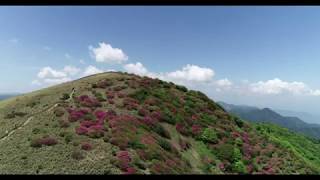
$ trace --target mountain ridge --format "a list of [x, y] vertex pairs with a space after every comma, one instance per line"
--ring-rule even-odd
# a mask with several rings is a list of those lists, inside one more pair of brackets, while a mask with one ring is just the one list
[[269, 127], [255, 125], [244, 121], [228, 113], [215, 102], [199, 91], [189, 90], [183, 86], [156, 79], [118, 72], [111, 72], [94, 75], [4, 100], [0, 102], [0, 174], [296, 174], [312, 174], [320, 172], [320, 168], [314, 165], [318, 163], [316, 152], [310, 151], [308, 158], [304, 158], [303, 151], [296, 152], [301, 142], [310, 142], [309, 146], [319, 147], [315, 142], [300, 140], [298, 145], [289, 150], [286, 145], [292, 143], [283, 138], [280, 143], [264, 134], [270, 132]]
[[241, 105], [233, 105], [222, 102], [217, 102], [227, 109], [229, 110], [227, 111], [237, 115], [243, 119], [253, 122], [269, 122], [277, 124], [283, 127], [289, 128], [291, 130], [316, 138], [320, 138], [320, 125], [318, 124], [312, 124], [304, 122], [304, 121], [297, 117], [283, 116], [279, 113], [276, 112], [270, 108], [264, 108], [260, 109], [252, 106], [250, 111], [245, 111]]

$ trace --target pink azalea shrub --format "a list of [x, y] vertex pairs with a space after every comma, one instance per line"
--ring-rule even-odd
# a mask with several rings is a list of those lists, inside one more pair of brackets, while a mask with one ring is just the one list
[[80, 120], [85, 114], [83, 112], [75, 110], [70, 110], [69, 119], [70, 122], [74, 122]]
[[129, 151], [121, 151], [117, 153], [118, 164], [117, 164], [119, 168], [123, 171], [127, 171], [127, 170], [130, 166], [131, 158], [128, 152]]
[[220, 170], [224, 171], [225, 170], [225, 166], [224, 163], [220, 163], [218, 166]]
[[127, 167], [125, 174], [129, 175], [134, 174], [136, 173], [136, 169], [133, 167], [129, 167], [128, 169]]
[[82, 106], [89, 107], [100, 107], [101, 105], [101, 104], [96, 98], [90, 97], [87, 95], [83, 95], [79, 97], [78, 96], [78, 100]]
[[149, 126], [151, 126], [155, 125], [158, 121], [155, 119], [148, 116], [147, 116], [143, 118], [142, 121], [143, 123]]
[[47, 138], [43, 138], [40, 140], [41, 144], [45, 145], [50, 146], [57, 144], [58, 142], [55, 138], [51, 137], [45, 137]]
[[97, 85], [98, 88], [105, 88], [110, 86], [114, 84], [113, 83], [111, 80], [104, 80], [97, 83]]
[[95, 112], [95, 115], [98, 120], [100, 119], [104, 120], [107, 116], [107, 112], [99, 110]]
[[192, 134], [197, 135], [199, 135], [202, 131], [202, 127], [199, 125], [192, 125], [192, 129], [191, 127], [192, 131]]
[[159, 121], [163, 118], [162, 117], [161, 112], [157, 111], [153, 111], [150, 116], [154, 119], [155, 119]]
[[143, 116], [143, 117], [148, 115], [149, 112], [147, 112], [149, 111], [143, 108], [140, 108], [138, 111], [138, 115]]
[[87, 135], [92, 138], [99, 138], [104, 136], [104, 127], [101, 125], [95, 125], [91, 126], [88, 130]]
[[91, 144], [87, 142], [83, 142], [81, 145], [81, 149], [88, 151], [93, 149], [91, 148], [93, 148]]
[[79, 126], [81, 127], [76, 128], [76, 133], [79, 135], [83, 135], [87, 134], [88, 130], [89, 129], [83, 126]]
[[123, 101], [123, 106], [128, 110], [138, 110], [139, 104], [137, 103], [140, 103], [136, 100], [132, 98], [126, 97], [128, 98], [124, 98]]
[[152, 145], [156, 144], [156, 140], [151, 136], [145, 135], [141, 137], [141, 143], [147, 145]]
[[199, 119], [198, 115], [192, 115], [192, 117], [191, 117], [193, 121], [195, 121]]
[[82, 121], [80, 124], [80, 126], [88, 128], [96, 124], [94, 123], [96, 122], [85, 120], [87, 121]]

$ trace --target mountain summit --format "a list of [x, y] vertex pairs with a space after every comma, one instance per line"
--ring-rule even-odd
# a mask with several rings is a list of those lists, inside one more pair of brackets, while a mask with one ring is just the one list
[[198, 91], [189, 90], [182, 86], [155, 79], [125, 73], [114, 72], [94, 75], [77, 80], [5, 100], [0, 102], [0, 174], [235, 174], [269, 174], [318, 173], [319, 169], [283, 144], [267, 137], [266, 133], [272, 132], [266, 127], [257, 127], [231, 115], [204, 94]]

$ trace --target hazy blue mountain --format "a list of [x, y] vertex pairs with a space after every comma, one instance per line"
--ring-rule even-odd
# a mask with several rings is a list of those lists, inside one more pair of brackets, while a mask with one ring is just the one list
[[2, 100], [12, 97], [19, 95], [17, 94], [0, 94], [0, 100]]
[[309, 113], [303, 112], [299, 112], [287, 110], [278, 109], [274, 109], [274, 111], [275, 111], [283, 116], [292, 116], [297, 117], [302, 120], [308, 123], [320, 123], [320, 115], [317, 115]]
[[236, 115], [245, 120], [253, 122], [268, 122], [276, 124], [289, 129], [293, 131], [301, 133], [312, 137], [319, 138], [320, 138], [320, 125], [318, 124], [313, 124], [304, 122], [304, 121], [297, 117], [283, 116], [280, 114], [274, 111], [269, 108], [266, 108], [260, 109], [256, 107], [229, 104], [222, 102], [218, 102], [225, 110], [231, 113]]

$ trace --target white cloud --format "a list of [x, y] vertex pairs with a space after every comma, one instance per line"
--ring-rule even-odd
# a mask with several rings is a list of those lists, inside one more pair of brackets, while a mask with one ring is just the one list
[[320, 96], [320, 90], [311, 90], [310, 93], [311, 95], [316, 96]]
[[256, 83], [251, 83], [249, 86], [249, 90], [252, 92], [260, 94], [275, 94], [290, 93], [296, 95], [305, 95], [320, 96], [320, 90], [314, 90], [308, 87], [305, 83], [296, 81], [290, 82], [282, 81], [281, 79], [275, 78], [275, 79], [264, 81], [260, 81]]
[[196, 65], [192, 65], [188, 64], [181, 69], [183, 70], [179, 70], [172, 72], [166, 73], [166, 77], [173, 80], [184, 81], [205, 82], [207, 82], [211, 81], [215, 74], [215, 73], [212, 69], [208, 68], [200, 67]]
[[61, 70], [56, 70], [48, 66], [41, 69], [40, 70], [37, 76], [39, 78], [32, 81], [32, 85], [40, 86], [41, 85], [53, 85], [65, 82], [70, 81], [82, 70], [78, 68], [73, 66], [68, 65], [70, 66], [66, 66]]
[[139, 62], [138, 62], [134, 64], [133, 63], [124, 65], [123, 68], [129, 73], [131, 73], [143, 76], [148, 74], [148, 70]]
[[221, 79], [216, 81], [216, 84], [220, 87], [231, 87], [233, 83], [229, 80], [226, 78], [225, 79]]
[[49, 79], [44, 79], [44, 83], [48, 84], [49, 85], [53, 85], [62, 83], [67, 82], [73, 80], [71, 78], [67, 77], [63, 78], [59, 78], [55, 79], [47, 78]]
[[67, 76], [67, 74], [65, 72], [61, 71], [57, 71], [53, 69], [50, 67], [46, 67], [42, 68], [38, 74], [38, 78], [42, 79], [49, 78], [63, 78]]
[[94, 66], [91, 65], [87, 67], [83, 73], [83, 76], [87, 76], [95, 74], [101, 73], [104, 71], [100, 69], [99, 69]]
[[93, 46], [89, 46], [90, 53], [93, 58], [98, 62], [103, 62], [113, 64], [120, 64], [128, 60], [128, 56], [120, 49], [118, 48], [114, 48], [109, 44], [102, 42], [103, 43], [99, 43], [99, 47], [95, 48]]
[[73, 66], [65, 66], [63, 70], [64, 72], [72, 76], [76, 75], [77, 74], [82, 70], [78, 68]]

